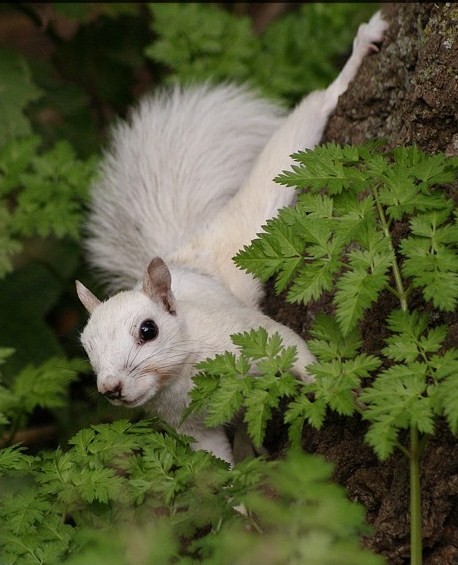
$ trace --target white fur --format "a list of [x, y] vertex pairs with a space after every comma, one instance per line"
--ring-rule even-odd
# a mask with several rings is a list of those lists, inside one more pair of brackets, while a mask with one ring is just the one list
[[[364, 56], [376, 48], [373, 43], [382, 39], [386, 25], [378, 12], [367, 25], [360, 26], [350, 58], [339, 76], [326, 90], [312, 93], [286, 118], [280, 109], [256, 97], [244, 88], [231, 85], [178, 88], [145, 99], [134, 112], [129, 124], [119, 124], [113, 134], [112, 148], [105, 158], [99, 182], [93, 187], [93, 205], [88, 227], [90, 235], [87, 244], [91, 262], [103, 272], [113, 291], [131, 287], [144, 276], [145, 268], [153, 256], [161, 255], [170, 270], [176, 313], [168, 311], [158, 291], [149, 296], [141, 285], [118, 294], [101, 304], [82, 284], [78, 288], [79, 297], [92, 313], [81, 339], [97, 375], [98, 388], [103, 394], [119, 386], [123, 394], [112, 402], [134, 407], [140, 405], [194, 438], [196, 447], [205, 449], [232, 463], [231, 451], [223, 429], [207, 429], [198, 415], [188, 419], [180, 426], [183, 412], [188, 403], [195, 363], [226, 350], [236, 352], [229, 335], [263, 326], [269, 333], [280, 332], [285, 345], [295, 345], [299, 353], [294, 372], [307, 380], [306, 366], [314, 360], [305, 343], [291, 330], [262, 314], [258, 306], [263, 291], [256, 280], [235, 268], [231, 258], [260, 231], [266, 220], [293, 201], [295, 191], [275, 185], [272, 179], [291, 164], [290, 153], [317, 145], [340, 95], [354, 77]], [[153, 319], [159, 327], [158, 338], [144, 343], [139, 342], [139, 326], [146, 319]]]
[[184, 246], [189, 238], [209, 223], [240, 187], [265, 144], [282, 123], [284, 111], [272, 104], [258, 98], [247, 89], [231, 85], [213, 87], [206, 84], [185, 89], [178, 86], [144, 99], [134, 111], [128, 123], [119, 123], [113, 132], [110, 151], [106, 154], [100, 173], [100, 181], [94, 185], [92, 192], [92, 214], [88, 225], [89, 237], [87, 244], [90, 262], [102, 272], [110, 290], [115, 291], [131, 287], [143, 276], [144, 268], [153, 255], [167, 257]]

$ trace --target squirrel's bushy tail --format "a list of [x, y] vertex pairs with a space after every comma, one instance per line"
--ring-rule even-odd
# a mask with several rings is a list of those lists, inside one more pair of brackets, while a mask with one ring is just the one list
[[113, 131], [111, 144], [101, 164], [98, 180], [92, 186], [92, 203], [87, 228], [89, 235], [87, 242], [90, 263], [101, 273], [107, 286], [113, 291], [133, 286], [142, 276], [145, 268], [151, 258], [157, 255], [166, 257], [180, 249], [191, 237], [211, 223], [217, 213], [238, 190], [249, 174], [255, 160], [271, 136], [283, 122], [283, 112], [276, 106], [258, 98], [246, 89], [232, 85], [212, 86], [207, 84], [185, 88], [175, 87], [144, 99], [134, 111], [129, 121], [118, 124]]

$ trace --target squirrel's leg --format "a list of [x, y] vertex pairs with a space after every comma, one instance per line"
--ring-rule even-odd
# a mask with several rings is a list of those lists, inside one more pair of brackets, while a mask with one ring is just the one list
[[[201, 449], [211, 453], [216, 457], [226, 461], [231, 466], [233, 466], [234, 462], [232, 451], [229, 441], [222, 427], [216, 428], [207, 428], [199, 429], [193, 428], [190, 433], [195, 441], [192, 445], [192, 450], [197, 450]], [[184, 433], [188, 433], [182, 428], [180, 431]]]
[[261, 292], [259, 283], [249, 275], [237, 269], [232, 260], [235, 254], [255, 237], [267, 219], [275, 216], [280, 208], [290, 205], [294, 201], [295, 189], [283, 187], [273, 182], [273, 178], [293, 164], [290, 155], [296, 151], [314, 147], [320, 141], [329, 116], [336, 106], [339, 97], [347, 88], [350, 81], [354, 78], [365, 55], [378, 49], [374, 44], [381, 41], [387, 25], [378, 11], [368, 23], [360, 26], [354, 41], [352, 54], [337, 78], [326, 90], [313, 92], [302, 100], [267, 144], [257, 161], [247, 181], [204, 231], [191, 241], [179, 255], [180, 262], [185, 262], [188, 255], [190, 264], [210, 273], [215, 272], [230, 288], [237, 297], [249, 305], [255, 305], [259, 300]]

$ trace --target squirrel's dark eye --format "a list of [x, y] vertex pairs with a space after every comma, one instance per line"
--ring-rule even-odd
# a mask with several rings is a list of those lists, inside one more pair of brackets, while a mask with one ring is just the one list
[[154, 340], [158, 336], [159, 330], [157, 325], [152, 319], [147, 319], [141, 323], [139, 333], [140, 338], [141, 342], [144, 342]]

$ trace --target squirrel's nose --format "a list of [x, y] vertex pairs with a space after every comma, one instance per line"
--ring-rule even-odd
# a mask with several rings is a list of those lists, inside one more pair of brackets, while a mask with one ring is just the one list
[[122, 387], [121, 383], [119, 383], [114, 386], [106, 389], [102, 392], [103, 396], [107, 397], [108, 399], [113, 400], [120, 399], [122, 396]]

